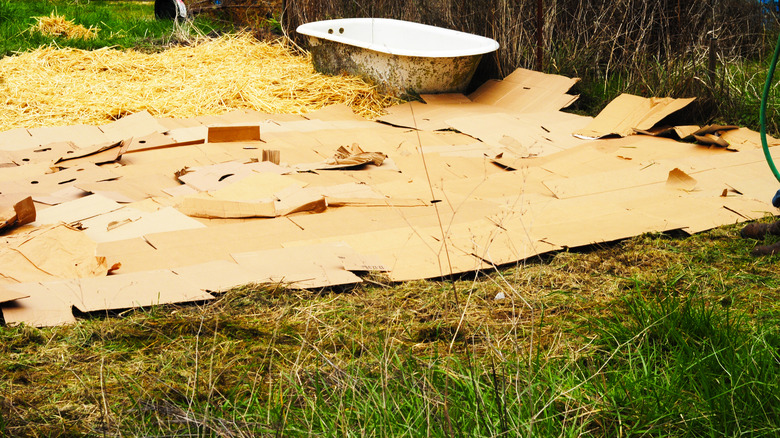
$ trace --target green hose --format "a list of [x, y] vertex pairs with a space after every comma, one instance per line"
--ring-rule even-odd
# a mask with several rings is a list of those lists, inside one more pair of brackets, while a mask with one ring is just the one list
[[760, 136], [765, 157], [769, 166], [777, 180], [780, 181], [780, 173], [775, 165], [770, 153], [766, 138], [766, 107], [775, 67], [780, 56], [780, 35], [778, 39], [768, 73], [763, 92], [760, 110]]

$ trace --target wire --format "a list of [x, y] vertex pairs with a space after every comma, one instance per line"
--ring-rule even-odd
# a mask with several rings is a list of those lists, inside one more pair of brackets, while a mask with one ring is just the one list
[[767, 102], [775, 69], [778, 59], [780, 56], [780, 36], [779, 34], [772, 60], [769, 69], [763, 92], [760, 110], [760, 135], [762, 146], [766, 160], [776, 179], [780, 182], [780, 173], [775, 165], [770, 153], [766, 137], [766, 110]]

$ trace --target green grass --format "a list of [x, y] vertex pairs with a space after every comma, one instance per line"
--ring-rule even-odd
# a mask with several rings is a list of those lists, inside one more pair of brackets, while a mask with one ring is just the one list
[[[43, 46], [71, 47], [89, 50], [103, 47], [136, 48], [147, 50], [157, 50], [176, 37], [174, 22], [169, 20], [154, 20], [153, 2], [100, 0], [82, 1], [47, 1], [0, 0], [0, 57], [34, 49]], [[96, 39], [72, 39], [44, 35], [30, 30], [36, 23], [35, 17], [48, 16], [53, 12], [87, 28], [99, 28]], [[200, 32], [207, 33], [225, 28], [224, 24], [218, 25], [214, 22], [204, 18], [198, 18], [191, 30], [197, 28]]]
[[[0, 329], [0, 430], [7, 436], [95, 435], [168, 436], [701, 436], [772, 436], [780, 432], [780, 352], [777, 257], [755, 259], [748, 254], [755, 242], [738, 238], [738, 227], [726, 227], [688, 238], [649, 234], [611, 245], [575, 252], [562, 252], [550, 258], [473, 277], [444, 281], [422, 281], [382, 286], [381, 276], [350, 290], [297, 291], [271, 287], [241, 287], [199, 306], [168, 306], [135, 311], [119, 316], [94, 315], [73, 326], [45, 329], [10, 327]], [[494, 300], [496, 293], [505, 292], [507, 299]]]

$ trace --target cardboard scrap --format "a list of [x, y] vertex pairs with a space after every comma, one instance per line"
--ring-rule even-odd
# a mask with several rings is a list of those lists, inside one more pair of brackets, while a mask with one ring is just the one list
[[187, 215], [192, 217], [236, 219], [241, 218], [267, 218], [276, 217], [277, 215], [273, 200], [262, 202], [233, 201], [221, 199], [214, 199], [186, 197], [181, 204], [177, 206], [178, 210]]
[[689, 175], [683, 171], [678, 168], [675, 168], [669, 171], [669, 176], [666, 183], [667, 187], [679, 190], [690, 191], [696, 187], [697, 181]]
[[109, 266], [105, 258], [96, 257], [96, 244], [80, 231], [65, 225], [60, 225], [37, 227], [25, 233], [0, 238], [0, 284], [46, 281], [64, 278], [76, 278], [106, 276]]
[[171, 207], [165, 207], [153, 212], [146, 212], [127, 206], [118, 209], [95, 216], [81, 221], [82, 232], [95, 242], [106, 242], [123, 240], [138, 237], [142, 237], [148, 234], [187, 229], [202, 228], [206, 226]]
[[368, 164], [372, 164], [375, 166], [381, 166], [388, 156], [380, 152], [364, 152], [356, 142], [349, 146], [340, 146], [332, 158], [326, 161], [325, 166], [319, 167], [320, 170], [331, 169], [346, 169], [359, 167]]
[[695, 98], [680, 99], [666, 98], [648, 98], [627, 94], [621, 94], [604, 108], [588, 126], [574, 133], [577, 137], [591, 139], [602, 138], [610, 135], [627, 136], [632, 134], [637, 130], [646, 130], [651, 128], [667, 116], [683, 108], [692, 102]]
[[202, 290], [170, 270], [160, 270], [95, 278], [81, 278], [67, 280], [4, 286], [5, 290], [27, 296], [12, 303], [2, 304], [2, 311], [7, 324], [15, 324], [23, 322], [38, 326], [57, 325], [76, 321], [72, 313], [73, 306], [83, 312], [125, 309], [175, 303], [211, 300], [214, 296]]
[[571, 105], [579, 96], [565, 94], [580, 78], [568, 78], [563, 76], [543, 73], [531, 70], [519, 68], [501, 81], [491, 80], [485, 83], [469, 96], [472, 102], [490, 105], [508, 110], [513, 113], [546, 112], [557, 111]]
[[319, 245], [295, 247], [246, 253], [237, 253], [232, 255], [233, 259], [243, 268], [251, 271], [263, 280], [259, 282], [281, 283], [294, 288], [315, 288], [333, 285], [341, 285], [361, 283], [360, 277], [345, 269], [343, 260], [349, 257], [355, 257], [354, 252], [348, 245], [335, 243]]
[[261, 140], [260, 133], [260, 125], [255, 126], [213, 126], [208, 128], [207, 140], [209, 143], [226, 142], [236, 142], [259, 141]]
[[0, 202], [0, 231], [5, 229], [24, 225], [35, 221], [36, 217], [36, 210], [33, 201], [31, 197], [27, 197], [15, 203], [14, 203], [12, 207], [7, 209], [2, 208], [2, 204]]

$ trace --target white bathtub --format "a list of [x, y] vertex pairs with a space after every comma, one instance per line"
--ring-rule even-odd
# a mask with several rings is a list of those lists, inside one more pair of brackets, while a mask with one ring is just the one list
[[308, 36], [315, 69], [320, 72], [335, 75], [346, 73], [360, 76], [378, 86], [384, 92], [397, 95], [454, 92], [463, 92], [468, 85], [483, 54], [495, 51], [499, 47], [496, 41], [485, 37], [447, 29], [399, 20], [374, 18], [350, 18], [307, 23], [298, 27], [297, 32]]

